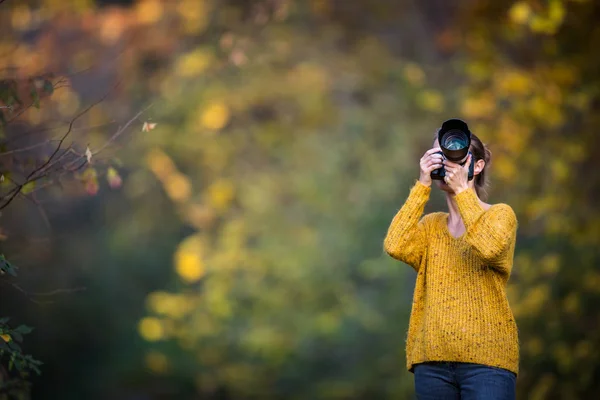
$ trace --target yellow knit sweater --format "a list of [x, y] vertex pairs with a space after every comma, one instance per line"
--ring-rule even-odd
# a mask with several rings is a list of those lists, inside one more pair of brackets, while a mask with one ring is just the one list
[[518, 374], [519, 366], [519, 348], [517, 327], [506, 296], [505, 288], [511, 272], [516, 239], [517, 219], [511, 207], [505, 204], [496, 204], [486, 210], [481, 206], [473, 188], [454, 196], [467, 231], [458, 239], [451, 235], [447, 226], [448, 213], [439, 212], [423, 215], [425, 205], [429, 198], [431, 188], [417, 181], [404, 204], [393, 219], [384, 242], [385, 251], [391, 256], [413, 267], [417, 273], [416, 283], [406, 345], [407, 367], [412, 373], [414, 364], [427, 361], [468, 362], [503, 368]]

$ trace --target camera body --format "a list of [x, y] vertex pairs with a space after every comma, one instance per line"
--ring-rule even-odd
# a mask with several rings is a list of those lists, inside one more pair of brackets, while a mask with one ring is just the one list
[[[433, 180], [443, 180], [446, 175], [445, 169], [443, 166], [440, 168], [432, 171], [430, 175]], [[469, 167], [468, 176], [468, 180], [471, 181], [474, 177], [474, 167], [475, 161], [472, 156]], [[443, 159], [447, 159], [444, 153], [441, 151], [437, 154], [441, 154]], [[458, 165], [464, 166], [466, 160]], [[471, 151], [467, 153], [472, 155]]]
[[[443, 123], [441, 127], [438, 131], [438, 140], [441, 151], [437, 153], [441, 154], [444, 160], [449, 160], [463, 166], [465, 163], [469, 154], [473, 155], [469, 150], [471, 142], [471, 133], [467, 124], [463, 121], [459, 119], [449, 119]], [[431, 178], [435, 180], [443, 180], [447, 173], [443, 166], [431, 172]], [[471, 156], [471, 162], [469, 166], [468, 181], [474, 179], [474, 166], [475, 160]]]

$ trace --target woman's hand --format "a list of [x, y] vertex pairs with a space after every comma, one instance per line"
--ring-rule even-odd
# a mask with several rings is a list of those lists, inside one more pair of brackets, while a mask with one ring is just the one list
[[420, 176], [419, 180], [422, 184], [426, 186], [431, 186], [432, 181], [430, 173], [434, 170], [442, 167], [442, 155], [438, 153], [441, 150], [438, 148], [432, 148], [426, 152], [420, 160]]
[[445, 176], [444, 180], [447, 185], [451, 188], [456, 195], [469, 188], [468, 183], [468, 174], [472, 156], [473, 155], [469, 154], [465, 163], [464, 166], [454, 163], [448, 160], [444, 160], [443, 162], [445, 170]]

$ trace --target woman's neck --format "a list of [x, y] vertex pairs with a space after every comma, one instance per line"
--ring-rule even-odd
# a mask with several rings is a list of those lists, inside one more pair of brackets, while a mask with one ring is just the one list
[[448, 207], [449, 212], [448, 223], [449, 225], [454, 226], [462, 222], [460, 212], [457, 204], [455, 200], [455, 194], [446, 193], [446, 199]]

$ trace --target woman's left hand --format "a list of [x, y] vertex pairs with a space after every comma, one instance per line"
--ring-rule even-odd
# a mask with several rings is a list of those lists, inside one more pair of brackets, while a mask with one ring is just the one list
[[446, 171], [444, 180], [447, 185], [453, 190], [455, 194], [459, 194], [463, 191], [468, 189], [468, 174], [472, 156], [473, 155], [469, 154], [467, 159], [463, 166], [452, 162], [448, 160], [444, 160], [443, 162], [445, 170]]

